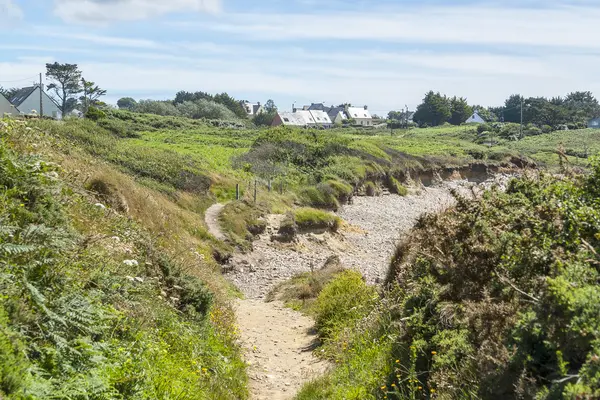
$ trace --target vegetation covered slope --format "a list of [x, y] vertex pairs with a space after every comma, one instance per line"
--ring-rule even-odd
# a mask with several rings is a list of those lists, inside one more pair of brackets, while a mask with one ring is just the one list
[[308, 385], [298, 397], [302, 399], [406, 399], [509, 399], [591, 399], [600, 397], [600, 285], [600, 163], [596, 161], [590, 176], [559, 179], [549, 176], [513, 180], [506, 192], [492, 190], [476, 201], [460, 198], [456, 207], [444, 213], [422, 218], [409, 238], [399, 246], [388, 276], [388, 289], [380, 301], [364, 312], [366, 317], [340, 325], [340, 319], [330, 313], [323, 316], [338, 324], [336, 336], [325, 335], [327, 349], [339, 365], [331, 374]]
[[[140, 187], [129, 177], [83, 154], [62, 137], [28, 127], [20, 122], [4, 121], [0, 129], [0, 397], [11, 399], [140, 399], [144, 398], [181, 399], [246, 398], [245, 369], [237, 348], [233, 314], [226, 302], [226, 287], [211, 267], [209, 247], [186, 224], [194, 219], [190, 212], [149, 189]], [[116, 202], [133, 217], [122, 216], [110, 202]], [[181, 205], [192, 202], [181, 192]], [[104, 194], [94, 191], [104, 187]]]

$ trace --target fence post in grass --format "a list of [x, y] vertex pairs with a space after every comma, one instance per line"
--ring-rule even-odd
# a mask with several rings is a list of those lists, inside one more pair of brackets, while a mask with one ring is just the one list
[[238, 182], [236, 185], [236, 200], [240, 200], [240, 186]]
[[255, 180], [254, 185], [254, 203], [258, 202], [257, 201], [257, 180]]
[[272, 190], [272, 183], [270, 178], [268, 181], [268, 192], [270, 193]]

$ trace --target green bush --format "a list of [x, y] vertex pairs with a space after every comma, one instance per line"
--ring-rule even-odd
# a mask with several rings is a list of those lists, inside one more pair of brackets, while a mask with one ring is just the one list
[[404, 186], [394, 177], [390, 175], [387, 179], [387, 185], [390, 192], [402, 196], [407, 196], [408, 194], [408, 189]]
[[337, 210], [340, 206], [339, 202], [335, 196], [335, 192], [330, 186], [323, 184], [320, 185], [307, 187], [300, 189], [298, 195], [302, 203], [302, 204], [313, 207], [326, 209]]
[[106, 118], [107, 116], [105, 112], [95, 107], [89, 107], [88, 111], [85, 113], [85, 117], [93, 121], [97, 121]]
[[322, 290], [314, 306], [316, 326], [320, 336], [326, 339], [332, 339], [347, 326], [351, 326], [354, 322], [359, 320], [369, 313], [378, 297], [376, 289], [366, 284], [361, 274], [356, 271], [345, 271], [341, 273]]
[[300, 230], [304, 230], [323, 229], [333, 231], [337, 231], [341, 223], [341, 219], [333, 214], [320, 210], [309, 208], [302, 208], [294, 211], [294, 218], [297, 225]]

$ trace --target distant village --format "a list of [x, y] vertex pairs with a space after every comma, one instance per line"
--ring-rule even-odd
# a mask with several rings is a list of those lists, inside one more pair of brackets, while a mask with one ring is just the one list
[[[324, 129], [347, 125], [369, 128], [383, 128], [387, 126], [387, 120], [375, 118], [369, 110], [368, 106], [356, 107], [349, 104], [344, 104], [336, 106], [327, 106], [322, 103], [313, 103], [300, 108], [292, 107], [291, 111], [277, 111], [270, 126], [286, 126], [319, 128]], [[43, 84], [34, 84], [27, 87], [16, 90], [8, 98], [0, 93], [0, 116], [39, 116], [56, 119], [62, 119], [63, 117], [60, 107], [54, 99], [45, 92]], [[244, 101], [242, 105], [250, 119], [266, 111], [264, 106], [260, 103], [252, 103]], [[488, 122], [480, 114], [476, 108], [470, 117], [463, 122], [467, 124], [484, 124]], [[404, 114], [403, 121], [407, 126], [414, 123], [413, 118], [415, 112], [407, 110]], [[600, 118], [593, 118], [587, 122], [587, 127], [600, 129]], [[83, 114], [80, 110], [74, 109], [68, 113], [68, 116], [82, 118]]]

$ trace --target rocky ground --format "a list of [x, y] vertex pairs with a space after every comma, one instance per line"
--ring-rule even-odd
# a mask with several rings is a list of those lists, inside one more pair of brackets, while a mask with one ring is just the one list
[[[289, 244], [272, 242], [270, 238], [278, 229], [279, 217], [273, 216], [268, 217], [269, 229], [254, 242], [254, 249], [251, 254], [235, 254], [227, 268], [227, 276], [248, 298], [261, 299], [275, 286], [299, 273], [305, 272], [320, 268], [329, 256], [338, 255], [344, 267], [357, 269], [363, 274], [369, 283], [377, 283], [385, 277], [390, 259], [400, 238], [410, 230], [421, 215], [442, 210], [452, 205], [454, 200], [450, 190], [455, 189], [464, 194], [471, 196], [474, 185], [465, 181], [453, 181], [444, 183], [436, 187], [424, 188], [405, 197], [394, 195], [388, 195], [377, 197], [356, 197], [352, 204], [343, 206], [338, 214], [347, 224], [336, 234], [311, 234], [299, 236], [296, 242]], [[478, 192], [483, 187], [489, 187], [493, 182], [487, 182], [477, 187]], [[502, 183], [507, 180], [497, 178], [494, 182]]]
[[[313, 321], [304, 315], [286, 308], [279, 302], [264, 303], [264, 298], [273, 287], [297, 274], [321, 267], [330, 256], [338, 255], [344, 267], [358, 269], [370, 283], [376, 283], [385, 277], [390, 259], [399, 240], [410, 231], [417, 219], [425, 213], [440, 211], [452, 205], [454, 201], [451, 191], [456, 188], [462, 195], [472, 196], [493, 184], [505, 185], [509, 177], [499, 177], [476, 187], [465, 181], [446, 182], [437, 187], [419, 189], [406, 197], [391, 195], [376, 197], [356, 197], [352, 204], [344, 206], [337, 214], [346, 222], [338, 233], [310, 234], [300, 235], [294, 243], [286, 244], [271, 241], [271, 235], [276, 234], [283, 215], [267, 215], [267, 231], [254, 242], [253, 251], [248, 254], [236, 254], [225, 268], [228, 277], [244, 294], [246, 298], [238, 301], [236, 312], [246, 359], [249, 365], [250, 388], [253, 399], [292, 399], [302, 385], [326, 371], [329, 364], [315, 357], [311, 351], [315, 337], [312, 331]], [[205, 217], [211, 233], [219, 238], [225, 238], [217, 224], [222, 205], [217, 204], [208, 209]]]

